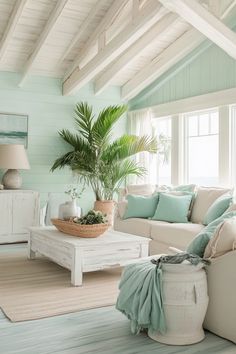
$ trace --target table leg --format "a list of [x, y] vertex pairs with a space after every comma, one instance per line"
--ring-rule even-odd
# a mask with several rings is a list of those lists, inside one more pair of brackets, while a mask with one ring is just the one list
[[82, 253], [80, 249], [76, 249], [76, 247], [74, 250], [72, 262], [71, 275], [71, 281], [72, 285], [77, 286], [82, 286], [83, 273], [82, 270]]
[[28, 243], [28, 259], [35, 259], [36, 257], [36, 252], [32, 250], [31, 245], [32, 247], [31, 236], [31, 231], [30, 233]]

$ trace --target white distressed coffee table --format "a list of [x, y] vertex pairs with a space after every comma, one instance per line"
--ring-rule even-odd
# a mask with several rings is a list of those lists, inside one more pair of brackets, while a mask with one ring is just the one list
[[148, 256], [148, 252], [150, 239], [133, 235], [110, 230], [97, 238], [81, 238], [70, 236], [60, 232], [54, 227], [34, 227], [30, 228], [30, 235], [28, 243], [28, 259], [35, 259], [37, 252], [65, 268], [71, 270], [71, 282], [74, 286], [78, 286], [82, 285], [83, 273], [122, 266], [132, 263], [136, 260]]

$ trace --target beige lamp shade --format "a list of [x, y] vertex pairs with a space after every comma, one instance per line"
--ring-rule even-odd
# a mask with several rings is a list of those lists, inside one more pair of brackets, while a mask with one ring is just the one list
[[30, 169], [30, 167], [25, 149], [23, 145], [5, 144], [0, 144], [0, 168], [5, 169]]

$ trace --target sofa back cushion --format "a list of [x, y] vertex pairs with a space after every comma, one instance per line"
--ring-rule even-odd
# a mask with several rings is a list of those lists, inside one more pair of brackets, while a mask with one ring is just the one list
[[186, 192], [190, 192], [194, 193], [196, 189], [197, 186], [194, 184], [188, 184], [186, 185], [179, 185], [175, 186], [171, 185], [157, 185], [156, 188], [156, 192], [168, 192], [173, 191]]
[[221, 188], [203, 187], [199, 187], [197, 191], [197, 193], [194, 202], [191, 215], [191, 221], [195, 223], [203, 223], [204, 219], [205, 216], [209, 208], [216, 200], [218, 198], [223, 195], [223, 194], [232, 192], [232, 190], [230, 189]]
[[126, 194], [140, 195], [147, 196], [152, 194], [155, 190], [155, 186], [150, 184], [142, 184], [138, 185], [134, 184], [129, 184], [131, 185], [127, 185], [126, 190]]
[[127, 208], [128, 203], [127, 200], [125, 200], [118, 202], [116, 205], [117, 213], [120, 218], [123, 219], [125, 213]]
[[209, 242], [205, 250], [204, 254], [204, 258], [213, 258], [224, 255], [226, 253], [236, 249], [236, 219], [235, 217], [230, 219], [223, 222], [216, 230]]
[[147, 196], [151, 196], [155, 190], [155, 185], [147, 184], [129, 184], [131, 185], [127, 185], [127, 187], [119, 189], [118, 197], [118, 201], [122, 201], [125, 200], [125, 199], [128, 194], [135, 195]]

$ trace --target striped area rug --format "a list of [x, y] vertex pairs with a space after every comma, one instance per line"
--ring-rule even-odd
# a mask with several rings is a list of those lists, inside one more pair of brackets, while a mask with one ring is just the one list
[[12, 245], [4, 251], [5, 246], [1, 246], [0, 257], [0, 306], [7, 317], [13, 322], [36, 319], [74, 312], [81, 310], [107, 306], [115, 304], [118, 292], [118, 284], [120, 277], [120, 270], [92, 272], [84, 274], [83, 287], [73, 287], [70, 283], [70, 272], [67, 270], [44, 258], [39, 258], [35, 260], [27, 260], [26, 246], [16, 246]]

